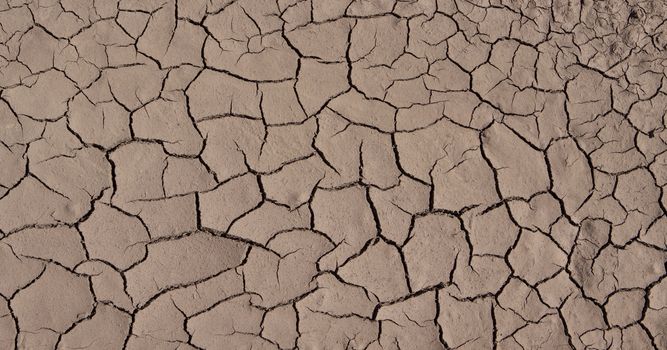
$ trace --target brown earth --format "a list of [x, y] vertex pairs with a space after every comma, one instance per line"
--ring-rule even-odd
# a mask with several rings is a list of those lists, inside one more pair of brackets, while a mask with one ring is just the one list
[[667, 128], [667, 2], [655, 0], [0, 0], [0, 349], [610, 349], [667, 349]]

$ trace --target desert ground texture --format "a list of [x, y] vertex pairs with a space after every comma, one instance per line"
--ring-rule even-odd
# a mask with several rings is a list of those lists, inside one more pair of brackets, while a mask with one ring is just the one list
[[408, 350], [667, 349], [667, 0], [0, 0], [0, 350], [84, 349], [189, 350], [199, 349]]

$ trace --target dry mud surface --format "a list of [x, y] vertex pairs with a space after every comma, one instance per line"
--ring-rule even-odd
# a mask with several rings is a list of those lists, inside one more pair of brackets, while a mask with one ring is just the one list
[[469, 0], [1, 0], [0, 13], [0, 349], [658, 349], [667, 349], [667, 128], [667, 5], [666, 1]]

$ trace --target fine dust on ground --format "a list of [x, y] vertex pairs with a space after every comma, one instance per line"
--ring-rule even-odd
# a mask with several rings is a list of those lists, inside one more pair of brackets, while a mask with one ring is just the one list
[[0, 349], [306, 349], [428, 350], [433, 349], [667, 349], [667, 74], [667, 2], [653, 0], [0, 0]]

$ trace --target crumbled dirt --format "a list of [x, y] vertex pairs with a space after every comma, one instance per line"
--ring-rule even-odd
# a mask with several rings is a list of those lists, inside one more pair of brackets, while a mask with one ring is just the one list
[[430, 349], [667, 349], [667, 2], [649, 0], [0, 0], [0, 349], [367, 349], [371, 350]]

